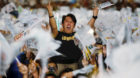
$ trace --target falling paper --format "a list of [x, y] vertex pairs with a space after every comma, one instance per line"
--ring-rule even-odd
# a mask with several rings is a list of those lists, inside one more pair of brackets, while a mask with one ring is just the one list
[[72, 72], [75, 77], [77, 74], [86, 74], [92, 71], [95, 66], [90, 64], [89, 65], [81, 69], [77, 70], [75, 70]]
[[122, 26], [119, 33], [117, 34], [116, 38], [120, 46], [121, 44], [122, 46], [123, 41], [125, 37], [125, 27], [127, 26]]
[[14, 37], [17, 33], [12, 24], [11, 25], [11, 20], [9, 19], [5, 19], [5, 23], [8, 29], [11, 33], [13, 37], [14, 39]]
[[[8, 68], [8, 67], [11, 62], [13, 58], [14, 57], [12, 57], [14, 53], [13, 52], [10, 45], [9, 44], [2, 34], [0, 32], [0, 46], [1, 44], [0, 48], [1, 46], [0, 59], [0, 64], [1, 62], [0, 69], [0, 73], [5, 73]], [[6, 48], [5, 49], [5, 47], [6, 47]]]
[[90, 28], [90, 26], [86, 25], [82, 27], [77, 31], [76, 32], [75, 36], [79, 41], [80, 39], [80, 43], [81, 42], [83, 46], [90, 46], [90, 45], [95, 43], [95, 39], [93, 35], [94, 32], [93, 29]]
[[17, 57], [15, 58], [18, 63], [21, 63], [18, 59]]
[[93, 29], [90, 28], [90, 26], [86, 25], [84, 26], [83, 26], [76, 31], [75, 38], [79, 40], [80, 44], [79, 45], [80, 50], [81, 49], [83, 53], [83, 57], [88, 60], [91, 58], [89, 52], [91, 51], [88, 51], [86, 47], [91, 45], [95, 43], [95, 39], [93, 35], [94, 32]]
[[4, 7], [3, 7], [1, 11], [3, 12], [1, 13], [7, 14], [5, 13], [10, 13], [11, 11], [16, 10], [16, 7], [14, 3], [10, 3], [8, 4]]
[[[38, 42], [38, 53], [35, 59], [46, 58], [47, 57], [48, 58], [55, 55], [59, 55], [61, 54], [55, 51], [60, 45], [60, 43], [56, 42], [52, 37], [50, 32], [41, 30], [39, 30], [39, 31], [35, 29], [31, 32], [36, 32], [33, 34], [38, 36], [37, 40]], [[37, 35], [38, 34], [40, 35]]]
[[28, 34], [26, 33], [32, 29], [38, 25], [36, 24], [38, 24], [43, 21], [44, 18], [42, 18], [39, 20], [34, 21], [32, 25], [27, 29], [22, 33], [24, 34]]
[[110, 3], [108, 0], [107, 2], [100, 4], [99, 9], [102, 9], [113, 5], [115, 4]]

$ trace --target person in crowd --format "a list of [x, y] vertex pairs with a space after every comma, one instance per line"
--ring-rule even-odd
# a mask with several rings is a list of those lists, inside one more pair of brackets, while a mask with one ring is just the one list
[[[75, 37], [74, 36], [75, 32], [74, 29], [76, 25], [77, 20], [76, 19], [74, 15], [72, 14], [68, 14], [63, 16], [62, 21], [62, 29], [63, 27], [62, 31], [58, 31], [57, 28], [56, 22], [53, 14], [53, 9], [50, 3], [47, 6], [48, 11], [49, 15], [50, 29], [51, 27], [53, 37], [57, 40], [61, 41], [61, 44], [60, 48], [59, 48], [56, 50], [62, 54], [63, 55], [57, 56], [55, 56], [51, 58], [52, 61], [58, 64], [58, 70], [59, 72], [68, 67], [73, 69], [77, 69], [77, 64], [79, 60], [82, 56], [82, 52], [81, 51], [78, 47], [78, 46], [75, 45], [74, 41]], [[88, 23], [89, 26], [90, 24], [91, 28], [93, 28], [94, 30], [94, 25], [95, 21], [97, 18], [98, 13], [98, 9], [96, 6], [93, 10], [93, 15], [91, 19]]]
[[59, 77], [60, 78], [76, 78], [72, 75], [69, 75], [68, 73], [73, 71], [73, 69], [71, 68], [66, 68], [60, 72]]
[[[22, 68], [22, 66], [25, 67], [29, 66], [30, 62], [33, 61], [34, 58], [35, 58], [35, 55], [32, 53], [31, 49], [26, 49], [24, 52], [21, 52], [17, 57], [20, 62], [20, 64], [18, 64], [17, 60], [15, 60], [11, 64], [7, 72], [7, 78], [22, 78], [23, 77], [23, 74], [20, 72], [19, 68], [20, 69], [20, 67]], [[20, 65], [21, 65], [21, 66]], [[20, 66], [20, 67], [19, 66]], [[24, 70], [25, 70], [25, 69]]]
[[55, 74], [58, 74], [58, 67], [56, 63], [51, 61], [49, 61], [48, 65], [48, 69], [50, 73], [51, 72]]
[[34, 62], [32, 62], [27, 66], [21, 63], [18, 63], [18, 67], [20, 72], [23, 76], [23, 78], [39, 78], [39, 70], [37, 68], [37, 63], [33, 61]]

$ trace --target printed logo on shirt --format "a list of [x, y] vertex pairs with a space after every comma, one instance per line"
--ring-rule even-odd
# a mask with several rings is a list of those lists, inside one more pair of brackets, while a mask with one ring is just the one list
[[69, 40], [74, 40], [74, 36], [66, 37], [68, 36], [62, 36], [62, 40], [71, 41]]

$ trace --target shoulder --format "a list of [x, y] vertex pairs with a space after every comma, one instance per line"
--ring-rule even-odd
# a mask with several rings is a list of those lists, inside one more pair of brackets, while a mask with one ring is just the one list
[[54, 37], [56, 40], [61, 38], [63, 33], [63, 32], [58, 31], [58, 33], [56, 37]]

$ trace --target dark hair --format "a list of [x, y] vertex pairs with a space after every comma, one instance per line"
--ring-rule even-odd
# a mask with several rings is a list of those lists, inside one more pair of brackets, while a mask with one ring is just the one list
[[50, 72], [46, 74], [45, 77], [46, 78], [49, 76], [53, 76], [54, 78], [58, 78], [57, 77], [54, 73], [50, 73]]
[[19, 15], [18, 11], [14, 10], [10, 12], [10, 14], [16, 17], [17, 19]]
[[71, 17], [71, 18], [75, 25], [77, 21], [75, 16], [72, 14], [66, 14], [68, 15], [64, 15], [62, 18], [62, 24], [63, 24], [66, 17]]
[[73, 71], [73, 69], [71, 68], [65, 68], [64, 70], [60, 72], [59, 77], [60, 78], [61, 78], [61, 76], [65, 73]]
[[103, 43], [102, 39], [99, 37], [97, 38], [96, 39], [96, 44], [102, 45]]
[[42, 63], [41, 59], [37, 59], [36, 62], [37, 64], [38, 62], [38, 64], [42, 69]]
[[22, 62], [23, 64], [28, 66], [29, 64], [30, 59], [31, 60], [34, 60], [35, 58], [35, 56], [31, 51], [30, 54], [31, 52], [30, 56], [29, 60], [28, 60], [26, 56], [26, 52], [24, 53], [19, 56], [21, 60], [20, 59], [21, 64]]
[[55, 64], [57, 69], [58, 69], [57, 63], [56, 63], [51, 60], [49, 60], [48, 63], [54, 63]]

